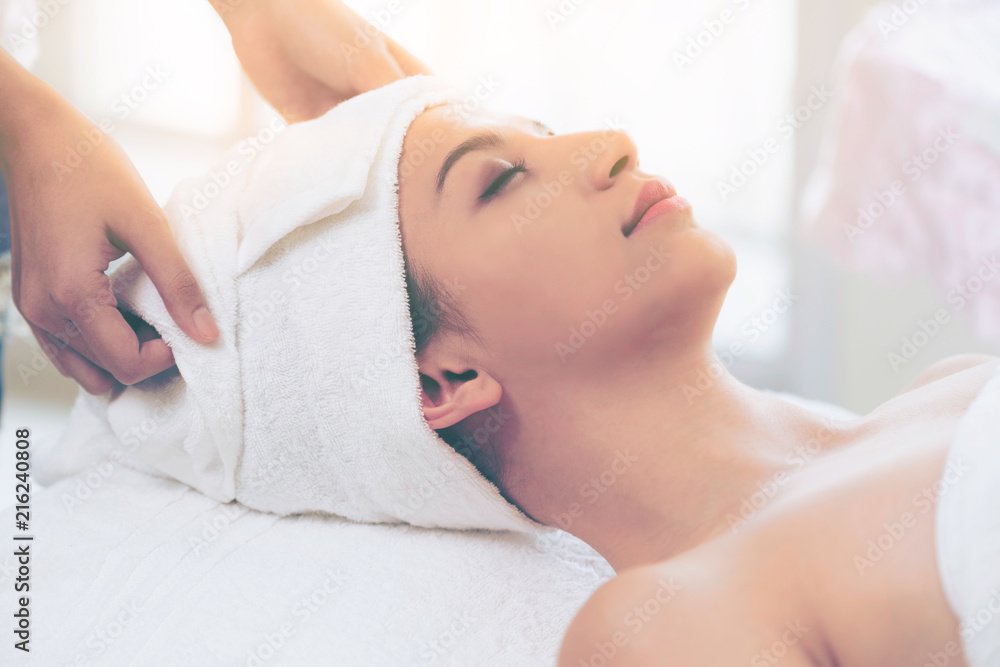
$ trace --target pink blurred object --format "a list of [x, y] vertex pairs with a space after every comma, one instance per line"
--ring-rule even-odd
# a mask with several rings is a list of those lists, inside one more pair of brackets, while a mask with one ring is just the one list
[[840, 50], [831, 121], [826, 130], [818, 162], [803, 198], [803, 220], [809, 231], [850, 267], [870, 272], [891, 283], [929, 273], [938, 285], [949, 310], [965, 310], [976, 332], [984, 338], [1000, 339], [1000, 41], [1000, 2], [942, 2], [912, 0], [875, 7], [845, 40]]

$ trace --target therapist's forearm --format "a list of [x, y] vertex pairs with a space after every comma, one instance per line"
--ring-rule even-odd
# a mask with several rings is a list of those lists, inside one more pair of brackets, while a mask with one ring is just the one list
[[52, 117], [62, 105], [69, 104], [53, 88], [26, 70], [5, 50], [0, 47], [0, 167], [6, 172], [13, 154], [34, 128], [41, 127], [46, 119]]

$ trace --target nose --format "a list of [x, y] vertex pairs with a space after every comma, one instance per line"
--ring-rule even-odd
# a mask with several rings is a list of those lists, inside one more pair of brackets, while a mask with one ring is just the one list
[[605, 130], [592, 132], [580, 133], [576, 150], [572, 160], [582, 174], [582, 180], [595, 190], [599, 191], [608, 189], [620, 178], [620, 174], [637, 169], [637, 148], [631, 139], [625, 132], [617, 130]]

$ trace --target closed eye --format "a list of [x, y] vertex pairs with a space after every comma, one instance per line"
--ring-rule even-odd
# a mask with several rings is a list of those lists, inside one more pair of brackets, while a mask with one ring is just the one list
[[512, 177], [518, 173], [527, 171], [523, 157], [517, 161], [509, 168], [503, 171], [487, 188], [479, 197], [479, 201], [486, 202], [492, 200], [500, 193]]

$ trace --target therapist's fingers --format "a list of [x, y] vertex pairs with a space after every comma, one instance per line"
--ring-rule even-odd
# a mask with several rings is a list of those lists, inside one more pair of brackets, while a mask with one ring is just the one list
[[32, 332], [40, 348], [46, 356], [53, 364], [62, 375], [69, 377], [69, 374], [65, 368], [60, 358], [63, 346], [51, 338], [48, 333], [39, 327], [25, 320]]
[[84, 358], [74, 350], [60, 341], [54, 340], [50, 334], [34, 324], [28, 324], [40, 347], [56, 368], [63, 376], [71, 378], [81, 385], [87, 392], [96, 395], [100, 395], [109, 391], [113, 384], [113, 379], [110, 374], [99, 368]]
[[[99, 355], [93, 351], [85, 338], [81, 335], [80, 326], [84, 326], [95, 317], [102, 302], [101, 297], [90, 295], [77, 304], [72, 315], [73, 320], [64, 320], [61, 327], [47, 326], [47, 322], [40, 322], [41, 327], [49, 331], [49, 336], [59, 345], [70, 348], [109, 378], [115, 379], [102, 368]], [[118, 309], [125, 321], [134, 332], [140, 344], [148, 340], [160, 337], [158, 332], [142, 319], [132, 313]], [[105, 291], [103, 298], [108, 303], [115, 303], [116, 299]], [[102, 276], [102, 282], [107, 282], [106, 278]]]
[[89, 346], [97, 364], [124, 385], [134, 384], [166, 370], [174, 365], [173, 353], [162, 339], [157, 339], [141, 342], [114, 304], [96, 305], [94, 315], [86, 322], [77, 323], [80, 334]]
[[[178, 247], [169, 229], [168, 223], [160, 210], [156, 208], [137, 221], [112, 230], [121, 245], [137, 258], [159, 293], [172, 319], [191, 338], [202, 343], [208, 343], [218, 339], [219, 331], [196, 279]], [[106, 323], [115, 322], [115, 327], [108, 331], [118, 331], [123, 337], [126, 325], [120, 314], [116, 317], [109, 317]]]

